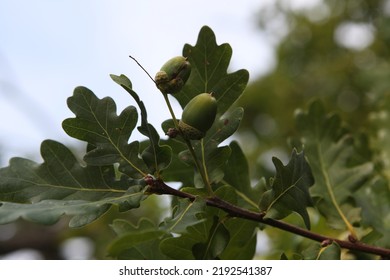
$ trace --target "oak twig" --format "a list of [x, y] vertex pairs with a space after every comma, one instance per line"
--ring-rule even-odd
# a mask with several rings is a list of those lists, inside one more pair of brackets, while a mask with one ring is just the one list
[[[214, 197], [206, 197], [205, 200], [207, 205], [223, 210], [231, 216], [259, 222], [288, 232], [296, 234], [321, 243], [322, 244], [329, 244], [333, 242], [337, 243], [340, 247], [354, 251], [358, 251], [373, 254], [380, 256], [384, 259], [390, 259], [390, 249], [369, 245], [355, 240], [349, 241], [337, 239], [316, 233], [310, 231], [279, 220], [269, 218], [265, 218], [265, 213], [260, 212], [256, 212], [241, 208], [217, 197], [213, 196]], [[197, 196], [177, 190], [167, 185], [160, 179], [155, 179], [151, 176], [147, 176], [144, 181], [149, 185], [147, 192], [151, 194], [157, 194], [162, 195], [166, 194], [188, 199], [194, 201]]]

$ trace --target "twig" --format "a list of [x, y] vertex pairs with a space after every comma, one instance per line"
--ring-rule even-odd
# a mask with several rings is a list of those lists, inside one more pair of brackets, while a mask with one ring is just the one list
[[[390, 259], [390, 249], [383, 248], [370, 245], [356, 241], [354, 242], [336, 239], [331, 237], [315, 233], [305, 229], [286, 223], [282, 221], [264, 217], [266, 213], [256, 212], [241, 208], [214, 196], [205, 198], [206, 204], [223, 210], [231, 216], [241, 218], [258, 222], [289, 232], [305, 237], [312, 240], [320, 242], [323, 244], [329, 244], [333, 242], [337, 243], [340, 247], [351, 250], [363, 252], [378, 255], [385, 259]], [[155, 179], [149, 175], [145, 180], [149, 187], [147, 191], [150, 193], [162, 195], [166, 194], [188, 199], [193, 201], [197, 196], [174, 189], [167, 185], [160, 179]]]

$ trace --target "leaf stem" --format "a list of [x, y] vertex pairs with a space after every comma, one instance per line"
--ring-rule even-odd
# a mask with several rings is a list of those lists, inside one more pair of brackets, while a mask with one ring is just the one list
[[[286, 223], [282, 221], [269, 218], [264, 218], [265, 214], [264, 212], [256, 212], [241, 208], [217, 197], [213, 196], [205, 199], [206, 204], [212, 207], [218, 208], [226, 212], [232, 217], [241, 218], [258, 222], [301, 236], [305, 237], [312, 240], [320, 242], [324, 244], [335, 242], [341, 247], [346, 249], [368, 253], [380, 256], [384, 259], [390, 259], [390, 249], [370, 245], [360, 242], [354, 242], [337, 239], [327, 236], [315, 233], [305, 229]], [[167, 185], [160, 179], [155, 179], [149, 176], [144, 179], [148, 185], [147, 193], [163, 195], [166, 194], [189, 199], [193, 202], [197, 196], [174, 189]]]

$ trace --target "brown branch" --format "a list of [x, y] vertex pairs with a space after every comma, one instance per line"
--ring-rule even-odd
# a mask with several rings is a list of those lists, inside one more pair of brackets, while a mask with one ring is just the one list
[[[325, 246], [333, 242], [337, 243], [341, 247], [346, 249], [378, 255], [385, 259], [390, 259], [390, 249], [383, 248], [370, 245], [353, 240], [348, 241], [337, 239], [327, 236], [312, 232], [308, 230], [286, 223], [282, 221], [268, 218], [265, 218], [265, 213], [251, 211], [237, 206], [223, 200], [217, 197], [209, 197], [205, 199], [207, 205], [223, 210], [231, 216], [241, 218], [258, 222], [292, 233], [305, 237], [312, 240], [320, 242]], [[164, 183], [162, 180], [151, 177], [146, 177], [145, 180], [149, 187], [147, 192], [151, 194], [157, 194], [161, 195], [166, 194], [188, 199], [193, 201], [197, 196], [174, 189]]]

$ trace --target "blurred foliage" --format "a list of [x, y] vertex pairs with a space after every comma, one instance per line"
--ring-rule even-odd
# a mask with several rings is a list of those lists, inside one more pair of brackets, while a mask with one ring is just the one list
[[[339, 113], [352, 130], [360, 130], [367, 131], [371, 130], [370, 113], [378, 110], [382, 99], [390, 94], [390, 66], [389, 62], [390, 54], [390, 6], [389, 1], [369, 0], [364, 1], [360, 0], [346, 1], [326, 0], [311, 8], [292, 9], [286, 3], [291, 1], [278, 1], [276, 5], [268, 6], [259, 12], [259, 24], [262, 30], [271, 36], [272, 41], [279, 41], [276, 50], [277, 63], [274, 69], [266, 75], [255, 80], [246, 90], [239, 104], [245, 108], [245, 116], [240, 129], [243, 141], [251, 141], [244, 146], [251, 159], [251, 166], [256, 166], [256, 174], [269, 171], [261, 156], [270, 150], [288, 154], [290, 150], [285, 138], [294, 135], [294, 110], [307, 107], [309, 99], [319, 98], [324, 102], [327, 110]], [[277, 32], [274, 27], [278, 21]]]
[[[311, 6], [295, 7], [291, 1], [277, 1], [275, 5], [267, 6], [259, 12], [259, 26], [271, 39], [275, 44], [276, 65], [269, 73], [253, 81], [247, 88], [238, 105], [245, 107], [245, 114], [239, 131], [240, 141], [247, 156], [252, 174], [256, 177], [262, 175], [266, 177], [272, 174], [271, 156], [276, 154], [288, 156], [291, 146], [302, 149], [294, 116], [298, 109], [306, 110], [313, 99], [320, 99], [325, 106], [327, 112], [334, 112], [341, 117], [343, 127], [353, 135], [356, 148], [355, 165], [363, 158], [374, 162], [376, 170], [373, 183], [358, 193], [355, 197], [362, 208], [363, 224], [376, 226], [367, 217], [374, 213], [364, 205], [361, 195], [376, 192], [380, 184], [383, 209], [383, 213], [374, 214], [385, 226], [388, 222], [389, 201], [390, 195], [388, 182], [389, 176], [389, 140], [390, 75], [390, 1], [378, 0], [352, 0], [348, 1], [322, 0]], [[302, 239], [274, 229], [266, 229], [274, 251], [267, 257], [278, 258], [285, 252], [287, 258], [304, 258], [291, 255], [302, 248]], [[327, 227], [322, 217], [311, 218], [316, 221], [312, 230], [344, 238], [344, 232]], [[382, 239], [377, 245], [389, 246], [388, 240]], [[368, 256], [357, 256], [364, 259]]]

